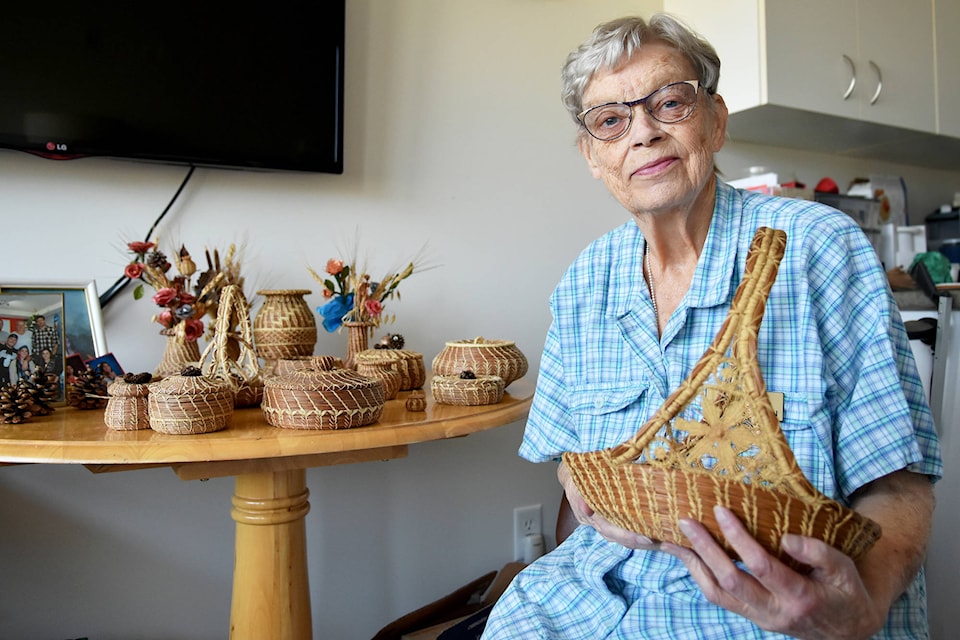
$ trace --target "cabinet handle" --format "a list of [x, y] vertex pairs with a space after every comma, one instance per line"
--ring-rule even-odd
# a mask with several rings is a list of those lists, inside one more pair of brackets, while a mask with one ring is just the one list
[[877, 83], [875, 91], [869, 102], [872, 105], [876, 103], [881, 93], [882, 89], [882, 76], [881, 71], [878, 65], [871, 60], [869, 62], [870, 66], [874, 69], [877, 76]]
[[847, 62], [850, 67], [851, 73], [851, 77], [849, 85], [842, 97], [843, 100], [847, 100], [853, 93], [856, 83], [856, 68], [852, 59], [845, 54], [842, 54], [843, 59]]

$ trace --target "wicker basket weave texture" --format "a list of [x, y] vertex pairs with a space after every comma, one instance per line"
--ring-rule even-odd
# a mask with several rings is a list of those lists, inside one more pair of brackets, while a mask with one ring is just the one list
[[317, 342], [316, 322], [310, 307], [302, 297], [312, 292], [305, 289], [285, 289], [283, 290], [261, 290], [256, 293], [266, 298], [254, 318], [253, 331], [256, 351], [260, 357], [269, 360], [311, 355]]
[[367, 365], [389, 365], [401, 374], [400, 391], [407, 391], [422, 388], [426, 381], [426, 370], [422, 354], [416, 351], [399, 349], [366, 349], [356, 354], [355, 362], [358, 372]]
[[109, 397], [104, 413], [104, 423], [108, 428], [121, 431], [150, 429], [148, 405], [149, 384], [141, 384], [129, 383], [121, 379], [117, 379], [110, 384], [107, 389]]
[[487, 340], [481, 337], [470, 340], [449, 341], [432, 362], [432, 370], [435, 375], [449, 376], [458, 375], [465, 371], [470, 371], [477, 375], [493, 375], [502, 378], [506, 386], [525, 375], [528, 369], [528, 361], [513, 341], [503, 340]]
[[184, 435], [214, 432], [226, 428], [231, 423], [234, 407], [234, 390], [228, 382], [203, 376], [193, 376], [175, 375], [156, 383], [151, 384], [148, 399], [150, 426], [153, 430], [167, 434]]
[[[785, 532], [820, 538], [857, 561], [880, 537], [879, 525], [820, 493], [803, 475], [776, 419], [756, 358], [758, 333], [767, 299], [786, 246], [786, 234], [781, 231], [763, 228], [757, 230], [748, 255], [746, 270], [729, 313], [715, 340], [684, 382], [630, 440], [612, 448], [586, 453], [564, 453], [563, 459], [586, 502], [609, 521], [655, 540], [690, 546], [677, 525], [682, 517], [701, 521], [734, 559], [736, 554], [723, 537], [713, 515], [713, 505], [721, 505], [733, 510], [760, 544], [791, 567], [805, 569], [781, 550], [780, 542]], [[695, 422], [678, 417], [680, 411], [699, 400], [704, 418]]]
[[505, 384], [503, 379], [498, 376], [488, 375], [481, 375], [471, 379], [465, 379], [458, 376], [433, 376], [431, 380], [431, 390], [435, 401], [442, 404], [465, 406], [474, 406], [494, 404], [499, 403], [503, 398]]
[[[234, 388], [234, 407], [246, 407], [259, 405], [262, 399], [263, 383], [258, 357], [254, 350], [249, 306], [239, 285], [232, 284], [225, 286], [221, 292], [216, 318], [214, 337], [207, 346], [200, 359], [204, 374], [226, 381]], [[231, 354], [231, 345], [236, 345], [237, 354], [234, 358]]]
[[343, 429], [364, 426], [377, 421], [382, 413], [384, 402], [384, 387], [381, 381], [369, 378], [347, 369], [337, 369], [322, 371], [307, 368], [297, 370], [283, 376], [270, 377], [265, 383], [264, 398], [261, 407], [268, 424], [278, 427], [296, 429]]
[[380, 380], [384, 386], [384, 394], [385, 400], [391, 400], [395, 399], [403, 382], [403, 376], [396, 369], [394, 363], [383, 362], [381, 363], [364, 363], [358, 364], [356, 370], [358, 374], [371, 378]]

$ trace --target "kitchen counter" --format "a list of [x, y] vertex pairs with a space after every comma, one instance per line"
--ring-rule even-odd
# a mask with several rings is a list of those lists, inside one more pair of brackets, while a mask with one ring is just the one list
[[[919, 311], [930, 310], [935, 316], [937, 311], [937, 306], [923, 292], [918, 289], [911, 290], [900, 290], [894, 291], [894, 297], [901, 311], [911, 310], [912, 311]], [[949, 293], [953, 299], [953, 309], [960, 309], [960, 291], [953, 290]]]

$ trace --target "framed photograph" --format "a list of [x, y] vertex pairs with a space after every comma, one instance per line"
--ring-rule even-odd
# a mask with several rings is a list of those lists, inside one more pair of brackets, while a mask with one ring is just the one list
[[[37, 316], [44, 315], [44, 327], [60, 328], [61, 336], [59, 355], [60, 362], [65, 364], [67, 358], [76, 354], [83, 362], [108, 353], [96, 283], [5, 283], [0, 280], [0, 340], [6, 340], [11, 332], [21, 336], [28, 334], [29, 325], [38, 323]], [[50, 314], [40, 307], [41, 303], [54, 304], [54, 298], [59, 301], [59, 314]], [[31, 354], [33, 349], [33, 332], [29, 331]], [[50, 331], [41, 331], [49, 336]]]
[[97, 370], [108, 384], [114, 380], [123, 376], [124, 371], [114, 355], [111, 352], [102, 356], [87, 361], [86, 365], [93, 369]]

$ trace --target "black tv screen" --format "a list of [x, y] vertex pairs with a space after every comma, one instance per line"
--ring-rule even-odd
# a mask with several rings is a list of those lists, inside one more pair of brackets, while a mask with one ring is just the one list
[[342, 173], [345, 0], [320, 0], [252, 3], [222, 2], [54, 2], [9, 2], [0, 13], [0, 146], [57, 158], [108, 156], [193, 165]]

